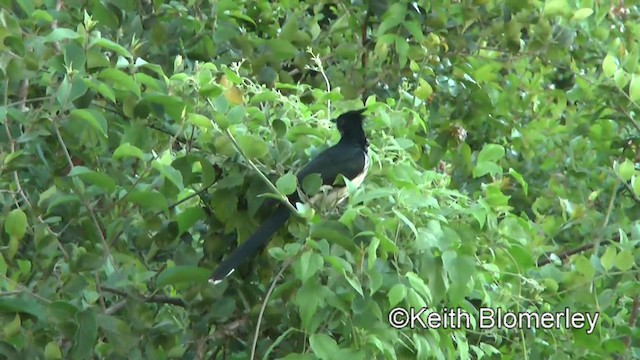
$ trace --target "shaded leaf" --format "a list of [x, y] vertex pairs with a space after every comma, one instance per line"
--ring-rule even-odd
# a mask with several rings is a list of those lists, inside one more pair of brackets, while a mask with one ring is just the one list
[[175, 267], [164, 269], [158, 276], [156, 280], [157, 286], [163, 286], [174, 285], [182, 283], [194, 283], [207, 281], [211, 274], [210, 270], [204, 268], [189, 266], [175, 266]]
[[106, 138], [107, 136], [107, 121], [103, 114], [95, 110], [91, 109], [75, 109], [70, 112], [70, 117], [86, 122], [88, 124], [96, 130], [102, 135]]

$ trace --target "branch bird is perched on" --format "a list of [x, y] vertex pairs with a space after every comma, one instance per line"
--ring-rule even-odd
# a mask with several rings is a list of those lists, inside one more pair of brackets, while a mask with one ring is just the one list
[[[361, 109], [344, 113], [334, 120], [341, 135], [341, 139], [338, 143], [322, 152], [297, 173], [298, 184], [302, 182], [306, 176], [316, 173], [320, 175], [323, 186], [331, 187], [329, 191], [321, 192], [313, 196], [310, 201], [312, 204], [318, 201], [329, 202], [337, 204], [348, 196], [346, 185], [335, 182], [341, 175], [350, 180], [357, 187], [363, 182], [369, 165], [368, 150], [368, 143], [363, 128], [364, 117], [362, 113], [367, 109]], [[241, 263], [255, 255], [287, 221], [291, 215], [289, 208], [284, 204], [279, 204], [274, 212], [250, 237], [219, 264], [209, 281], [214, 285], [219, 283], [233, 272]], [[287, 198], [294, 205], [301, 200], [296, 192]]]

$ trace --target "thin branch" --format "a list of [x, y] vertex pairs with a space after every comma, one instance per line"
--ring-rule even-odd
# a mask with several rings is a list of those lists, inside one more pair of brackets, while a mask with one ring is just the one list
[[30, 103], [47, 100], [51, 98], [51, 96], [42, 96], [44, 97], [39, 97], [26, 99], [22, 99], [11, 103], [9, 103], [5, 106], [9, 107], [20, 106]]
[[251, 355], [250, 359], [253, 360], [255, 359], [257, 344], [260, 331], [260, 328], [264, 313], [269, 299], [278, 281], [284, 272], [291, 264], [297, 257], [292, 257], [285, 262], [280, 270], [274, 278], [269, 289], [266, 294], [261, 307], [258, 318], [255, 331], [251, 351]]
[[[307, 51], [312, 56], [312, 60], [313, 60], [316, 66], [315, 71], [319, 71], [323, 77], [325, 81], [325, 84], [327, 89], [327, 93], [331, 93], [331, 85], [327, 75], [325, 72], [322, 62], [322, 60], [318, 55], [314, 54], [310, 46]], [[329, 100], [328, 99], [327, 104], [328, 109], [327, 110], [328, 118], [331, 118], [331, 101]]]
[[[249, 165], [261, 178], [269, 187], [274, 193], [279, 195], [281, 200], [292, 212], [298, 216], [301, 216], [295, 207], [291, 203], [285, 195], [281, 194], [277, 188], [255, 164], [244, 152], [235, 138], [227, 128], [223, 133], [227, 136], [232, 143], [237, 152], [242, 156]], [[214, 108], [214, 106], [210, 99], [206, 99], [211, 107]]]
[[182, 299], [172, 297], [156, 295], [148, 296], [142, 296], [134, 293], [112, 288], [111, 287], [101, 286], [99, 290], [128, 298], [132, 298], [139, 301], [147, 303], [168, 304], [182, 307], [186, 309], [186, 305]]
[[[594, 248], [595, 244], [596, 243], [592, 242], [573, 249], [568, 250], [556, 255], [561, 261], [563, 261], [574, 255], [582, 253], [590, 250]], [[537, 266], [540, 267], [551, 263], [553, 251], [552, 251], [542, 255], [544, 256], [537, 261]], [[600, 241], [600, 245], [619, 242], [619, 235], [616, 234], [613, 239], [608, 239]]]
[[[30, 289], [23, 285], [11, 279], [4, 275], [0, 274], [0, 280], [6, 281], [8, 283], [17, 288], [20, 293], [25, 293], [32, 296], [46, 304], [51, 304], [52, 301], [34, 292]], [[7, 296], [11, 295], [15, 295], [8, 292], [2, 294]]]
[[105, 315], [113, 315], [115, 314], [125, 307], [127, 303], [127, 298], [124, 299], [114, 304], [108, 308], [104, 310]]
[[[20, 196], [26, 205], [33, 211], [33, 207], [23, 188], [21, 184], [21, 180], [17, 171], [14, 171], [13, 174], [17, 192]], [[55, 240], [58, 247], [64, 258], [67, 260], [69, 259], [69, 255], [66, 251], [62, 245], [59, 240], [59, 234], [56, 234], [44, 220], [40, 215], [35, 216], [41, 224], [45, 225], [46, 229], [52, 234], [55, 235]], [[16, 141], [14, 140], [10, 130], [8, 116], [4, 122], [5, 127], [5, 131], [10, 144], [11, 153], [15, 153], [17, 150], [16, 145]], [[5, 97], [4, 101], [5, 105], [8, 104], [8, 79], [5, 83]]]
[[[81, 201], [83, 205], [88, 211], [92, 221], [96, 227], [98, 235], [104, 247], [105, 257], [107, 257], [108, 261], [112, 261], [112, 258], [110, 254], [109, 245], [104, 235], [102, 227], [99, 222], [96, 215], [94, 210], [90, 203], [85, 199], [84, 194], [78, 194]], [[54, 131], [57, 139], [64, 152], [67, 161], [71, 172], [75, 167], [75, 166], [68, 151], [68, 149], [64, 141], [60, 132], [57, 124], [54, 119], [53, 124]]]

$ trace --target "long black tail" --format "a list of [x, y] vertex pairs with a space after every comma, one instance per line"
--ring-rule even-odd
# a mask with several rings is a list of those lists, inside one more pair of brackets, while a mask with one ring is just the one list
[[269, 217], [243, 244], [239, 246], [219, 264], [209, 281], [214, 285], [219, 283], [228, 276], [243, 262], [256, 254], [286, 222], [291, 215], [291, 211], [284, 204], [280, 204], [277, 208], [274, 214]]

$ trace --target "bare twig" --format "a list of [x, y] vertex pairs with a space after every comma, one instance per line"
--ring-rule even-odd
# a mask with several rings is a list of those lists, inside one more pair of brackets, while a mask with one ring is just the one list
[[[29, 209], [33, 210], [33, 207], [29, 199], [24, 191], [22, 187], [20, 178], [18, 172], [14, 170], [13, 174], [17, 192], [20, 196]], [[59, 240], [59, 236], [53, 231], [40, 215], [35, 216], [41, 224], [45, 225], [46, 229], [52, 234], [55, 235], [57, 245], [64, 258], [68, 260], [69, 256]], [[14, 140], [10, 130], [9, 124], [9, 120], [7, 117], [4, 122], [5, 127], [5, 131], [10, 144], [11, 153], [15, 153], [17, 150], [16, 145], [16, 141]], [[5, 96], [4, 103], [6, 107], [8, 104], [8, 79], [5, 83], [5, 90], [4, 88]]]
[[[112, 258], [110, 254], [109, 245], [106, 239], [99, 221], [98, 220], [93, 207], [86, 199], [83, 194], [78, 194], [79, 197], [83, 205], [88, 211], [92, 221], [96, 227], [97, 234], [101, 241], [103, 245], [104, 249], [104, 255], [107, 259], [109, 261], [113, 262]], [[66, 159], [71, 171], [75, 168], [75, 166], [68, 151], [68, 149], [64, 141], [57, 125], [56, 120], [52, 121], [55, 134], [58, 141], [63, 150]]]
[[[235, 138], [228, 129], [222, 132], [229, 138], [237, 152], [242, 156], [249, 165], [261, 178], [269, 187], [274, 193], [279, 195], [280, 199], [292, 212], [298, 216], [300, 215], [296, 208], [291, 204], [286, 196], [280, 193], [276, 186], [271, 182], [244, 152], [238, 143]], [[209, 105], [213, 108], [214, 106], [210, 99], [207, 99]]]
[[104, 286], [100, 286], [99, 290], [128, 298], [132, 298], [139, 301], [147, 303], [168, 304], [182, 307], [186, 309], [186, 305], [182, 299], [172, 297], [156, 295], [148, 296], [144, 296], [130, 292], [125, 291]]
[[127, 299], [126, 298], [112, 305], [108, 308], [103, 311], [107, 315], [113, 315], [115, 314], [125, 307], [127, 303]]
[[269, 299], [279, 279], [287, 268], [289, 267], [296, 257], [292, 257], [285, 262], [280, 270], [274, 278], [269, 289], [266, 294], [261, 307], [258, 318], [254, 335], [251, 351], [251, 355], [250, 359], [253, 360], [255, 359], [256, 351], [257, 344], [260, 331], [260, 328], [264, 313]]
[[[320, 72], [324, 79], [327, 90], [327, 93], [331, 92], [331, 85], [327, 75], [325, 72], [323, 65], [322, 60], [319, 56], [313, 53], [313, 52], [310, 46], [307, 51], [312, 57], [315, 66], [316, 67], [312, 69]], [[331, 118], [331, 102], [329, 99], [327, 102], [327, 110], [328, 118]]]

